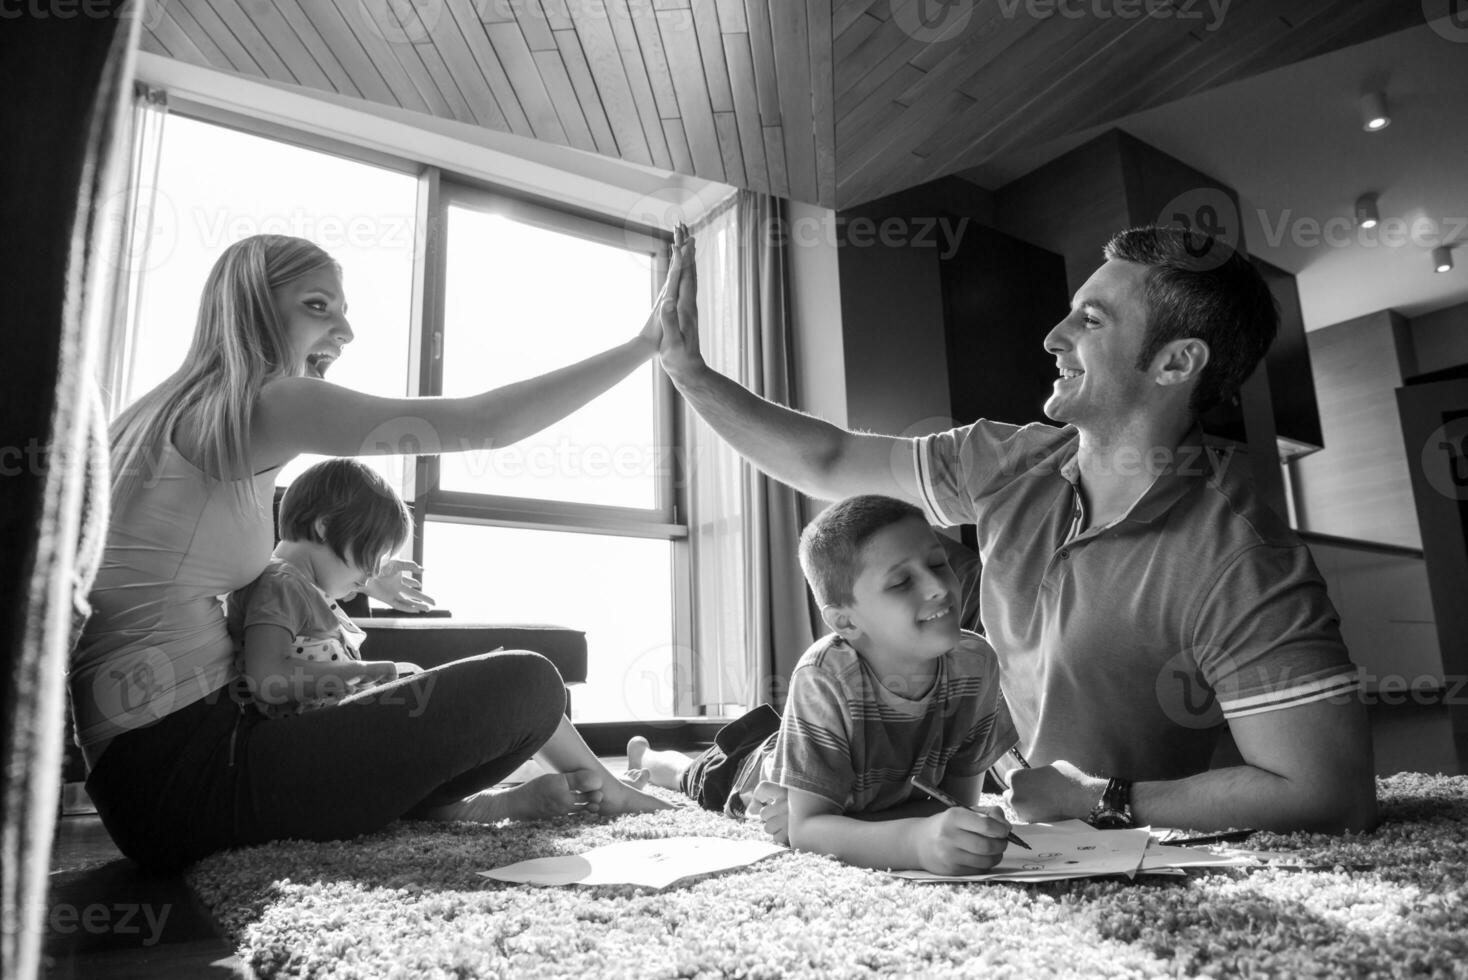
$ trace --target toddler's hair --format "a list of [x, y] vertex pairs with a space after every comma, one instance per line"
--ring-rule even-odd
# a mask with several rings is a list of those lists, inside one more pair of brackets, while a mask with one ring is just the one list
[[799, 544], [799, 560], [807, 581], [821, 606], [851, 604], [854, 600], [853, 587], [861, 566], [861, 551], [868, 540], [879, 530], [904, 520], [914, 518], [926, 522], [920, 509], [909, 503], [883, 495], [856, 495], [832, 504], [815, 517], [802, 532]]
[[[375, 562], [401, 547], [412, 536], [412, 519], [401, 497], [379, 473], [354, 458], [337, 458], [323, 461], [308, 468], [289, 485], [281, 502], [278, 519], [280, 538], [289, 541], [309, 541], [326, 544], [341, 561], [348, 562], [348, 551], [357, 563]], [[318, 517], [326, 520], [324, 535], [317, 536], [314, 525]]]

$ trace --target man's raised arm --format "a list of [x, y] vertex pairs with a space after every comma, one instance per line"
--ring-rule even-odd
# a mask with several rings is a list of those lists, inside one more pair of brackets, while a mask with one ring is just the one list
[[764, 399], [707, 366], [698, 349], [695, 264], [691, 237], [676, 298], [678, 330], [667, 328], [668, 318], [663, 316], [664, 330], [659, 352], [663, 368], [688, 402], [713, 431], [760, 470], [816, 499], [833, 500], [859, 493], [880, 493], [921, 505], [912, 472], [912, 440], [904, 438], [856, 433]]

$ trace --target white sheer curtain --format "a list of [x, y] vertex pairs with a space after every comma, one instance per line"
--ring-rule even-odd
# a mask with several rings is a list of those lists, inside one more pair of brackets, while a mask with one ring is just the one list
[[156, 236], [157, 179], [167, 107], [166, 93], [137, 82], [134, 87], [131, 115], [131, 142], [127, 164], [127, 186], [108, 204], [123, 231], [112, 261], [116, 276], [112, 318], [104, 342], [100, 381], [106, 401], [107, 418], [114, 418], [126, 404], [136, 355], [137, 323], [141, 308], [143, 276], [148, 267], [150, 245]]
[[[688, 421], [690, 460], [690, 532], [697, 622], [693, 663], [695, 706], [711, 713], [722, 707], [750, 707], [764, 700], [781, 705], [791, 668], [812, 639], [804, 584], [794, 555], [800, 522], [796, 493], [758, 473], [690, 411]], [[783, 235], [784, 209], [781, 200], [740, 190], [715, 207], [696, 224], [700, 349], [711, 368], [782, 404], [792, 404], [790, 350]]]

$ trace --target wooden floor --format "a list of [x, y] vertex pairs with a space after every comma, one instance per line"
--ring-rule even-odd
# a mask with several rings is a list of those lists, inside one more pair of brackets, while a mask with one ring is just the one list
[[43, 976], [50, 978], [154, 978], [158, 980], [246, 976], [243, 968], [205, 910], [178, 875], [159, 876], [144, 873], [118, 852], [95, 813], [60, 816], [54, 842], [46, 927]]
[[[182, 875], [146, 875], [118, 851], [95, 814], [69, 814], [59, 818], [54, 841], [45, 937], [43, 976], [57, 980], [105, 978], [168, 980], [249, 976], [209, 914], [185, 884]], [[520, 782], [542, 771], [531, 761], [511, 776], [508, 782]], [[602, 756], [612, 773], [626, 770], [626, 756]]]

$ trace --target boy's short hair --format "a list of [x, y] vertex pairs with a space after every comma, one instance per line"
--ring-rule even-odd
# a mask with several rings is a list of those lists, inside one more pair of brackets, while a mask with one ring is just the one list
[[854, 601], [853, 586], [861, 570], [861, 552], [868, 540], [878, 531], [901, 521], [914, 518], [927, 523], [920, 509], [909, 503], [882, 495], [856, 495], [828, 506], [805, 527], [800, 538], [798, 556], [807, 581], [821, 606], [850, 604]]
[[[348, 551], [357, 562], [373, 561], [396, 550], [412, 536], [412, 518], [400, 496], [379, 473], [355, 459], [340, 458], [327, 460], [309, 467], [290, 484], [281, 501], [278, 520], [280, 537], [288, 541], [308, 541], [324, 544], [343, 562], [348, 562]], [[317, 536], [314, 525], [318, 518], [326, 518], [325, 535]]]

